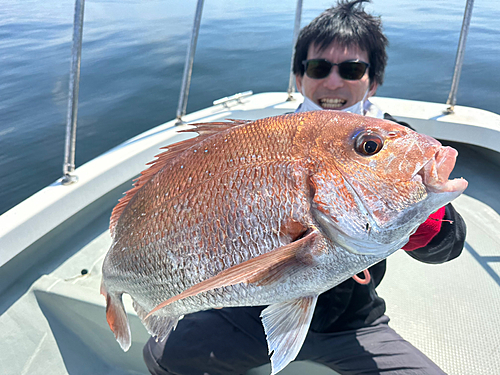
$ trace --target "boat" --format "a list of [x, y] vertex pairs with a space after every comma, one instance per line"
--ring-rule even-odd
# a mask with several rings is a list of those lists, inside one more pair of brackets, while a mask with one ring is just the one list
[[[189, 127], [189, 123], [219, 121], [226, 119], [256, 119], [294, 111], [303, 97], [293, 91], [293, 78], [291, 74], [288, 92], [253, 93], [248, 91], [214, 101], [214, 105], [186, 115], [187, 96], [203, 1], [199, 0], [186, 61], [177, 118], [138, 135], [79, 167], [74, 168], [74, 150], [79, 71], [84, 0], [76, 0], [73, 50], [64, 176], [0, 216], [0, 373], [5, 374], [148, 374], [142, 358], [142, 349], [149, 336], [133, 309], [129, 298], [125, 297], [125, 305], [131, 326], [133, 342], [129, 351], [125, 354], [116, 342], [105, 319], [105, 300], [99, 293], [102, 261], [112, 242], [108, 228], [111, 211], [123, 193], [132, 187], [132, 181], [159, 152], [159, 148], [192, 136], [178, 131]], [[479, 109], [456, 105], [456, 92], [473, 1], [468, 0], [459, 45], [452, 89], [447, 103], [435, 103], [380, 97], [370, 98], [378, 107], [398, 119], [409, 123], [418, 131], [432, 136], [457, 149], [460, 154], [452, 177], [465, 177], [470, 186], [453, 204], [466, 221], [468, 230], [466, 243], [462, 255], [451, 262], [439, 265], [426, 265], [416, 261], [400, 251], [388, 258], [388, 272], [377, 292], [387, 301], [387, 313], [395, 330], [421, 350], [449, 374], [497, 374], [500, 355], [498, 320], [500, 308], [500, 187], [500, 115]], [[335, 374], [321, 365], [308, 362], [293, 362], [280, 373], [284, 375], [303, 374]], [[249, 371], [247, 375], [270, 374], [270, 367], [266, 365]], [[298, 34], [301, 4], [298, 0], [294, 41]]]

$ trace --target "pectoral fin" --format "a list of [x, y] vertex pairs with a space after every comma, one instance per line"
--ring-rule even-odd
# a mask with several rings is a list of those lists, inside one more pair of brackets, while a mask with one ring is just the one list
[[227, 269], [214, 276], [187, 289], [181, 293], [163, 302], [150, 311], [146, 318], [155, 312], [172, 303], [181, 299], [214, 289], [241, 283], [254, 283], [258, 285], [264, 285], [273, 283], [279, 280], [283, 277], [288, 277], [315, 264], [315, 257], [322, 254], [323, 250], [323, 246], [322, 237], [317, 230], [313, 230], [309, 234], [298, 240], [286, 245]]
[[268, 344], [269, 354], [272, 354], [271, 359], [272, 375], [276, 374], [280, 371], [296, 358], [305, 340], [314, 311], [318, 296], [308, 296], [286, 302], [271, 305], [262, 311], [261, 316]]

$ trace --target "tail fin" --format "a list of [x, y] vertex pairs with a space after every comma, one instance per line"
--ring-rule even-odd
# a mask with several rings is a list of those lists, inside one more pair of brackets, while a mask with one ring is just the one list
[[131, 345], [131, 334], [127, 316], [124, 307], [122, 300], [122, 293], [118, 294], [114, 293], [108, 293], [103, 284], [101, 284], [101, 293], [106, 299], [106, 317], [109, 325], [122, 349], [127, 352]]

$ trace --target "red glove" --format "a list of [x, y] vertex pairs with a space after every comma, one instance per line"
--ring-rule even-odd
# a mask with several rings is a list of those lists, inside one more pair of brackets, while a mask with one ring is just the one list
[[419, 226], [415, 233], [410, 236], [409, 241], [402, 249], [406, 251], [412, 251], [421, 248], [425, 246], [439, 233], [445, 213], [445, 207], [441, 207], [441, 208], [429, 216], [427, 220]]

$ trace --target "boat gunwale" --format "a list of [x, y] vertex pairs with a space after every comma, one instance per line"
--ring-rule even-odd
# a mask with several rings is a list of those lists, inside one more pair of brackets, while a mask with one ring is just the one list
[[[46, 187], [0, 216], [0, 269], [25, 249], [107, 193], [137, 176], [145, 167], [146, 162], [153, 160], [154, 156], [160, 152], [159, 148], [176, 141], [190, 137], [189, 133], [178, 134], [177, 130], [186, 129], [186, 125], [176, 126], [175, 119], [147, 131], [121, 144], [79, 167], [74, 171], [79, 179], [78, 183], [65, 186], [61, 184], [61, 179]], [[484, 147], [500, 154], [500, 115], [476, 108], [456, 106], [453, 114], [444, 114], [445, 104], [378, 97], [370, 99], [384, 111], [399, 119], [409, 122], [416, 130], [439, 139]], [[287, 101], [287, 92], [272, 92], [252, 95], [241, 102], [237, 102], [229, 108], [222, 105], [211, 106], [185, 116], [186, 123], [215, 121], [230, 118], [245, 118], [245, 113], [254, 118], [266, 117], [270, 114], [292, 112], [303, 97], [295, 92], [293, 101]], [[485, 124], [481, 119], [485, 117], [491, 120]]]

